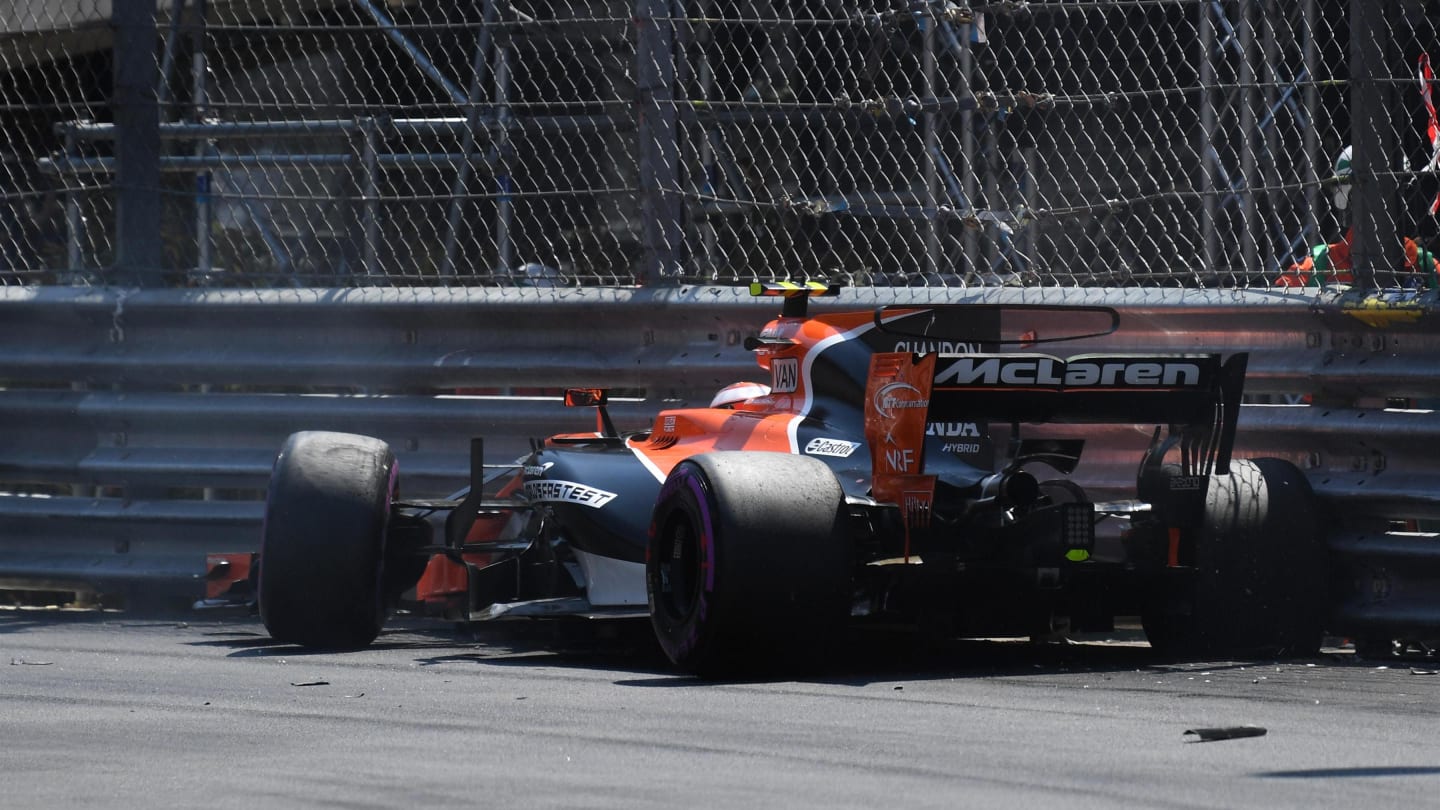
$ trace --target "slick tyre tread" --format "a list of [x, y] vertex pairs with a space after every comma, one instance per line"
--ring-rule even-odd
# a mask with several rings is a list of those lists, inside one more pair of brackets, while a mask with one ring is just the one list
[[1305, 475], [1286, 461], [1270, 458], [1232, 461], [1230, 474], [1211, 476], [1203, 522], [1196, 544], [1194, 568], [1182, 580], [1166, 582], [1143, 617], [1150, 644], [1165, 656], [1178, 659], [1223, 656], [1305, 657], [1317, 654], [1322, 640], [1326, 582], [1325, 550], [1316, 501]]
[[328, 432], [302, 432], [290, 436], [277, 458], [267, 494], [259, 569], [258, 601], [261, 618], [272, 638], [318, 649], [358, 649], [371, 643], [381, 630], [389, 609], [383, 585], [385, 546], [396, 461], [388, 445], [370, 437]]
[[767, 452], [719, 452], [695, 456], [676, 466], [662, 488], [653, 515], [646, 576], [652, 623], [661, 646], [678, 668], [708, 678], [730, 678], [759, 675], [810, 663], [848, 613], [852, 561], [843, 493], [830, 468], [815, 459]]

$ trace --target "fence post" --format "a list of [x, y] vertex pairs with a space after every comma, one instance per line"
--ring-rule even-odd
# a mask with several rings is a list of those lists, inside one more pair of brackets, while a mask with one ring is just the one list
[[468, 187], [473, 170], [472, 163], [481, 131], [486, 125], [482, 119], [481, 100], [487, 80], [494, 38], [493, 31], [498, 19], [498, 0], [484, 0], [481, 26], [478, 33], [471, 69], [472, 78], [465, 101], [466, 127], [462, 137], [461, 160], [456, 168], [456, 173], [451, 185], [447, 216], [443, 257], [439, 272], [442, 277], [456, 276], [456, 258], [465, 210], [471, 203]]
[[362, 260], [363, 272], [369, 284], [380, 278], [380, 224], [379, 151], [381, 147], [381, 138], [378, 130], [380, 123], [372, 116], [366, 116], [359, 121], [360, 128], [361, 154], [357, 186], [360, 192], [362, 202], [361, 221]]
[[118, 280], [143, 285], [158, 285], [161, 265], [160, 149], [158, 83], [156, 9], [155, 0], [115, 0], [111, 18], [115, 30], [113, 68], [116, 175], [116, 254], [113, 268]]
[[674, 283], [680, 274], [680, 249], [682, 237], [682, 208], [679, 196], [678, 133], [674, 93], [675, 75], [674, 55], [675, 21], [669, 0], [636, 0], [637, 43], [636, 47], [637, 139], [644, 259], [639, 275], [640, 284], [647, 285]]
[[1316, 124], [1316, 116], [1321, 114], [1319, 85], [1320, 65], [1317, 23], [1319, 19], [1315, 0], [1305, 0], [1302, 29], [1303, 33], [1302, 59], [1306, 80], [1304, 84], [1303, 108], [1312, 123], [1303, 130], [1304, 172], [1302, 178], [1305, 188], [1304, 238], [1300, 243], [1302, 250], [1322, 236], [1319, 219], [1319, 203], [1322, 197], [1319, 181], [1324, 174], [1322, 169], [1325, 159], [1322, 155], [1319, 128]]
[[1197, 185], [1201, 195], [1200, 243], [1201, 247], [1201, 271], [1206, 274], [1217, 273], [1220, 253], [1219, 224], [1220, 158], [1216, 141], [1219, 125], [1215, 97], [1217, 80], [1216, 27], [1214, 16], [1220, 12], [1209, 3], [1197, 4], [1198, 49], [1200, 97], [1200, 122], [1195, 149], [1198, 159]]
[[[69, 274], [80, 273], [85, 257], [82, 249], [83, 233], [83, 220], [77, 188], [80, 182], [72, 180], [66, 183], [64, 197], [66, 256], [66, 269]], [[68, 160], [79, 156], [78, 140], [73, 127], [67, 127], [64, 136], [64, 155]]]
[[1392, 273], [1404, 264], [1399, 258], [1400, 242], [1394, 213], [1398, 182], [1393, 172], [1397, 155], [1393, 136], [1390, 106], [1393, 92], [1388, 73], [1392, 48], [1388, 27], [1392, 19], [1392, 0], [1352, 0], [1350, 54], [1351, 90], [1351, 130], [1353, 185], [1350, 200], [1351, 224], [1353, 228], [1352, 258], [1356, 285], [1362, 289], [1375, 289], [1377, 273]]
[[1263, 147], [1256, 108], [1261, 91], [1256, 85], [1256, 72], [1257, 51], [1255, 13], [1256, 0], [1242, 0], [1238, 7], [1236, 25], [1238, 29], [1240, 95], [1238, 104], [1240, 136], [1238, 140], [1240, 183], [1244, 191], [1237, 202], [1240, 215], [1241, 270], [1245, 273], [1256, 273], [1269, 267], [1262, 263], [1258, 234], [1264, 231], [1257, 208], [1257, 189], [1260, 185], [1256, 155]]
[[930, 278], [936, 278], [942, 269], [941, 256], [939, 200], [940, 196], [940, 179], [938, 161], [940, 139], [937, 116], [932, 107], [937, 95], [936, 29], [939, 22], [933, 7], [928, 6], [917, 13], [917, 21], [923, 26], [922, 41], [922, 86], [927, 109], [922, 116], [922, 135], [924, 142], [922, 158], [920, 163], [923, 175], [923, 203], [926, 216], [923, 225], [924, 253], [925, 261], [923, 269]]

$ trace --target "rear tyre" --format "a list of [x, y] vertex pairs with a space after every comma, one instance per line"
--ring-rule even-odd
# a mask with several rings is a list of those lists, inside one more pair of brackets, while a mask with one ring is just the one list
[[259, 567], [258, 601], [261, 618], [273, 639], [324, 649], [356, 649], [368, 645], [379, 634], [390, 607], [384, 586], [385, 543], [396, 469], [394, 455], [384, 442], [364, 436], [324, 432], [300, 432], [289, 437], [276, 460], [268, 489]]
[[1269, 657], [1303, 657], [1318, 654], [1322, 639], [1327, 581], [1324, 544], [1315, 498], [1304, 474], [1285, 461], [1264, 458], [1231, 462], [1231, 474], [1211, 476], [1203, 522], [1196, 540], [1194, 570], [1168, 572], [1142, 618], [1151, 645], [1163, 655], [1175, 658], [1264, 656]]
[[652, 624], [662, 649], [677, 667], [703, 677], [718, 678], [762, 673], [797, 664], [819, 650], [849, 614], [852, 554], [846, 521], [844, 493], [829, 468], [815, 459], [771, 452], [716, 452], [693, 457], [674, 467], [662, 488], [654, 509], [646, 565], [646, 578]]

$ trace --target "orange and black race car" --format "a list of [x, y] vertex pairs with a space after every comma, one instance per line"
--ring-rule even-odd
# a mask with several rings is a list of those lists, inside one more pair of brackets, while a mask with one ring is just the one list
[[[646, 431], [622, 435], [610, 425], [604, 390], [570, 390], [566, 403], [596, 408], [596, 431], [549, 437], [520, 462], [488, 476], [479, 439], [472, 442], [472, 485], [453, 500], [409, 501], [396, 498], [398, 470], [392, 450], [376, 438], [325, 432], [295, 433], [280, 451], [270, 484], [255, 586], [261, 618], [274, 638], [317, 648], [352, 648], [370, 644], [397, 603], [468, 621], [527, 616], [648, 616], [660, 644], [679, 668], [707, 676], [734, 674], [810, 654], [846, 622], [902, 621], [959, 635], [1021, 636], [1050, 632], [1060, 620], [1077, 630], [1109, 628], [1115, 616], [1141, 616], [1152, 645], [1174, 655], [1252, 652], [1307, 654], [1319, 649], [1325, 578], [1316, 504], [1304, 475], [1283, 460], [1230, 458], [1247, 356], [1092, 354], [1063, 357], [1036, 349], [1047, 343], [1113, 334], [1120, 316], [1103, 307], [968, 305], [889, 307], [864, 312], [807, 314], [809, 296], [831, 292], [824, 284], [757, 284], [754, 293], [783, 297], [783, 312], [746, 343], [770, 380], [722, 388], [709, 407], [661, 411]], [[1133, 497], [1096, 502], [1072, 479], [1085, 443], [1075, 424], [1153, 425], [1149, 449], [1136, 455]]]

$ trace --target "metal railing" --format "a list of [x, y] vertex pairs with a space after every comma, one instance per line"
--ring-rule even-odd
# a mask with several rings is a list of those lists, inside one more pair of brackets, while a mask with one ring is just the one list
[[[286, 434], [301, 429], [343, 430], [378, 436], [395, 448], [407, 497], [448, 496], [467, 482], [468, 438], [484, 435], [489, 460], [502, 463], [523, 455], [532, 439], [594, 424], [539, 389], [602, 385], [620, 390], [611, 414], [620, 428], [645, 428], [660, 408], [706, 402], [720, 385], [762, 376], [742, 343], [775, 314], [773, 299], [752, 299], [734, 288], [685, 287], [659, 290], [535, 289], [210, 291], [41, 289], [0, 289], [0, 488], [0, 587], [56, 583], [142, 595], [195, 596], [206, 552], [255, 550], [264, 488], [273, 456]], [[1354, 633], [1394, 626], [1440, 630], [1440, 590], [1426, 579], [1440, 563], [1440, 539], [1391, 531], [1400, 522], [1440, 520], [1440, 415], [1426, 405], [1440, 401], [1440, 316], [1433, 293], [1361, 298], [1352, 294], [1174, 290], [858, 289], [811, 302], [816, 311], [911, 303], [1084, 304], [1114, 306], [1122, 313], [1117, 334], [1065, 344], [1064, 354], [1088, 351], [1249, 351], [1251, 404], [1241, 409], [1238, 454], [1286, 458], [1305, 472], [1329, 513], [1337, 623]], [[1086, 427], [1087, 451], [1076, 478], [1097, 500], [1128, 496], [1149, 431], [1126, 426]], [[1021, 315], [1001, 325], [1006, 334], [1059, 328]]]

